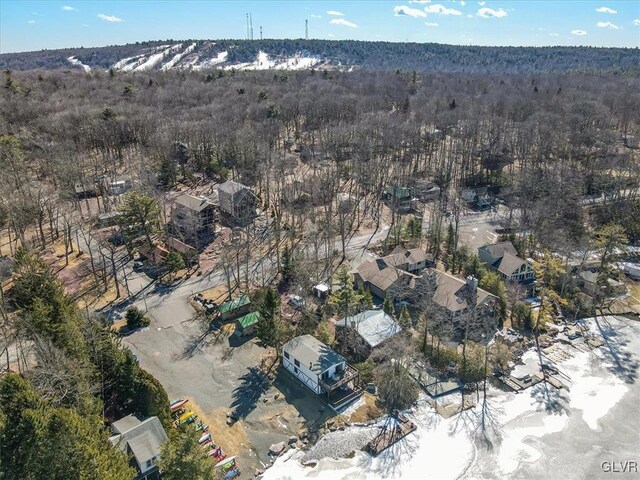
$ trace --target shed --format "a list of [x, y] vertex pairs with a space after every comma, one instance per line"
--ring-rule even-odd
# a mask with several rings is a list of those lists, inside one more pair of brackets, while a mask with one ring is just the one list
[[239, 335], [244, 336], [253, 334], [255, 330], [257, 324], [260, 319], [260, 315], [259, 312], [251, 312], [240, 317], [236, 319], [236, 334]]
[[221, 320], [232, 320], [237, 318], [248, 313], [250, 309], [251, 303], [250, 299], [248, 295], [244, 295], [242, 296], [222, 303], [219, 307], [219, 314]]

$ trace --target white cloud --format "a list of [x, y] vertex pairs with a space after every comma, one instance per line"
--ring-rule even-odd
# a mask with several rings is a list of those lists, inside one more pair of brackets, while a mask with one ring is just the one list
[[500, 8], [496, 10], [486, 7], [482, 8], [480, 8], [477, 13], [477, 15], [483, 18], [492, 18], [490, 17], [500, 18], [504, 17], [508, 15], [506, 11], [504, 9]]
[[463, 0], [460, 1], [461, 6], [465, 6], [466, 4], [467, 3]]
[[331, 33], [329, 33], [328, 32], [327, 37], [331, 38], [335, 38], [335, 35]]
[[321, 15], [311, 14], [310, 16], [313, 18], [322, 18], [322, 16]]
[[573, 30], [570, 32], [574, 35], [579, 36], [586, 36], [587, 34], [587, 32], [583, 30], [578, 29], [577, 30]]
[[344, 14], [342, 12], [334, 10], [330, 10], [326, 12], [328, 15], [335, 16], [344, 16]]
[[605, 28], [617, 30], [621, 28], [611, 22], [597, 22], [596, 26], [600, 28]]
[[97, 15], [97, 17], [104, 21], [115, 23], [121, 22], [125, 21], [123, 19], [116, 16], [110, 15], [106, 15], [101, 13]]
[[556, 37], [561, 36], [557, 33], [549, 33], [549, 36]]
[[428, 13], [443, 15], [451, 15], [458, 16], [462, 14], [460, 11], [453, 9], [445, 7], [440, 4], [436, 4], [430, 5], [423, 9]]
[[420, 4], [431, 3], [431, 0], [410, 0], [409, 4], [410, 3], [415, 4]]
[[486, 3], [486, 1], [482, 1], [477, 3], [479, 4], [477, 5], [484, 6]]
[[26, 22], [29, 24], [36, 24], [36, 21], [34, 20], [30, 20]]
[[73, 11], [77, 10], [75, 8], [71, 6], [66, 5], [62, 7], [62, 10], [67, 11]]
[[440, 25], [437, 23], [429, 22], [425, 22], [425, 25], [428, 27], [437, 27]]
[[608, 7], [600, 7], [596, 9], [596, 12], [602, 13], [615, 14], [618, 12]]
[[358, 28], [358, 25], [345, 19], [341, 18], [336, 18], [338, 19], [331, 19], [330, 24], [346, 26], [352, 28]]
[[469, 14], [467, 14], [468, 19], [469, 18], [473, 18], [473, 15]]
[[638, 26], [640, 26], [640, 19], [634, 19], [633, 21], [633, 25]]
[[406, 6], [394, 6], [394, 16], [408, 16], [416, 18], [421, 17], [425, 17], [428, 15], [424, 11]]

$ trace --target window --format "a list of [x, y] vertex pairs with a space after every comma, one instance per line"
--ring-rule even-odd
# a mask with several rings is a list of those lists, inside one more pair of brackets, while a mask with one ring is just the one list
[[300, 364], [298, 360], [296, 359], [295, 358], [294, 363], [296, 367], [300, 367]]
[[294, 372], [296, 375], [300, 372], [299, 371], [297, 367], [294, 367]]
[[290, 357], [288, 353], [289, 352], [284, 351], [284, 357], [287, 359], [291, 358]]

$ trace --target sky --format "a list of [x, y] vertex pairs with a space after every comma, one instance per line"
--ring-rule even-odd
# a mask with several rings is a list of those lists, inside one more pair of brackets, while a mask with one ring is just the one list
[[640, 0], [553, 0], [465, 1], [455, 0], [355, 1], [250, 1], [94, 0], [58, 1], [0, 0], [0, 53], [74, 47], [93, 47], [151, 40], [246, 38], [246, 13], [252, 13], [254, 38], [259, 38], [262, 25], [264, 38], [305, 38], [305, 18], [309, 26], [309, 38], [332, 40], [355, 40], [427, 42], [468, 45], [529, 46], [564, 45], [584, 45], [602, 47], [640, 47]]

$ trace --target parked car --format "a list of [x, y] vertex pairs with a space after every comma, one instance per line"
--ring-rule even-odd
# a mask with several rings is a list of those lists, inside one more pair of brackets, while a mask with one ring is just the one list
[[138, 272], [143, 270], [144, 268], [144, 264], [142, 261], [138, 260], [136, 261], [134, 261], [133, 268], [134, 271]]
[[295, 295], [291, 295], [288, 300], [288, 304], [294, 308], [296, 310], [301, 310], [304, 308], [305, 304], [305, 300], [301, 296]]
[[579, 332], [575, 332], [571, 334], [566, 337], [570, 340], [574, 340], [580, 337], [582, 335]]

